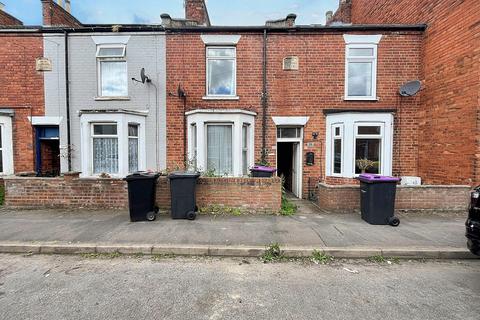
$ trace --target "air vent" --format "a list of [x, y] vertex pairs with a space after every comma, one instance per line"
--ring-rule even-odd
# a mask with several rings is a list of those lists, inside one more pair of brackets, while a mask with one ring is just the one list
[[283, 59], [283, 70], [298, 70], [299, 68], [299, 60], [297, 56], [288, 56]]

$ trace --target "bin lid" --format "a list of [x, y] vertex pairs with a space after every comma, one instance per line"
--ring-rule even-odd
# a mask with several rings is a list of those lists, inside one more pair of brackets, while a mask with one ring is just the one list
[[277, 171], [277, 169], [275, 168], [270, 167], [266, 166], [261, 166], [257, 165], [253, 167], [249, 170], [254, 171], [268, 172], [272, 172], [272, 173]]
[[358, 180], [368, 183], [373, 183], [380, 182], [378, 183], [385, 182], [397, 182], [401, 180], [400, 178], [389, 176], [383, 176], [383, 175], [364, 173], [366, 174], [361, 174], [358, 176]]
[[146, 179], [155, 179], [159, 177], [160, 175], [159, 173], [151, 172], [136, 172], [132, 174], [127, 176], [126, 176], [124, 180], [127, 181], [139, 180]]
[[200, 173], [196, 172], [189, 172], [181, 171], [177, 171], [169, 174], [168, 178], [171, 179], [183, 179], [192, 178], [196, 178], [200, 177]]

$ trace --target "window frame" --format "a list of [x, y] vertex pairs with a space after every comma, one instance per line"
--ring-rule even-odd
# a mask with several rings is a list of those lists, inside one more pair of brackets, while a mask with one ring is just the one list
[[[236, 46], [232, 45], [206, 45], [205, 48], [206, 67], [205, 82], [206, 87], [205, 88], [206, 92], [205, 97], [208, 98], [221, 99], [236, 98], [237, 96], [237, 50]], [[233, 86], [231, 94], [210, 94], [209, 91], [209, 70], [210, 72], [209, 63], [210, 60], [233, 60]], [[233, 57], [211, 56], [210, 57], [208, 53], [210, 48], [219, 49], [233, 49], [234, 55]]]
[[[204, 162], [206, 166], [205, 168], [206, 170], [210, 170], [208, 167], [208, 127], [211, 126], [229, 126], [231, 129], [232, 140], [231, 151], [232, 166], [231, 171], [227, 176], [231, 176], [233, 175], [235, 170], [234, 167], [234, 154], [235, 156], [234, 150], [235, 142], [234, 135], [235, 123], [231, 122], [217, 122], [214, 121], [210, 122], [206, 122], [204, 123], [205, 131], [204, 129], [205, 153], [205, 157]], [[215, 172], [215, 174], [222, 175], [223, 177], [224, 173], [216, 172]]]
[[[102, 98], [108, 98], [112, 99], [117, 98], [128, 98], [129, 94], [128, 77], [128, 64], [126, 54], [126, 44], [102, 44], [97, 46], [96, 54], [97, 74], [97, 97]], [[113, 96], [103, 95], [102, 84], [102, 62], [124, 62], [127, 73], [126, 90], [126, 95], [117, 96]], [[107, 55], [99, 56], [101, 48], [123, 48], [123, 55]]]
[[5, 176], [14, 174], [14, 169], [13, 146], [13, 131], [12, 120], [13, 114], [9, 115], [5, 114], [0, 114], [1, 146], [2, 154], [1, 152], [2, 162], [2, 171], [0, 172], [0, 176]]
[[[356, 173], [356, 144], [358, 139], [376, 139], [380, 140], [379, 148], [380, 146], [379, 155], [379, 169], [377, 174], [382, 174], [383, 168], [382, 163], [383, 165], [383, 144], [385, 127], [384, 123], [378, 122], [355, 122], [354, 124], [353, 157], [353, 171], [356, 176], [360, 175]], [[358, 127], [380, 127], [380, 134], [358, 134]]]
[[[242, 125], [242, 151], [241, 155], [242, 169], [242, 173], [244, 176], [248, 176], [248, 171], [251, 166], [250, 161], [249, 163], [250, 153], [249, 142], [251, 133], [250, 132], [250, 123], [245, 123], [245, 121]], [[243, 156], [244, 152], [246, 153], [246, 158], [245, 156], [246, 164], [243, 157]], [[246, 128], [245, 133], [245, 138], [244, 135], [244, 128]], [[244, 142], [246, 142], [245, 144], [244, 146]], [[243, 169], [246, 168], [246, 170]]]
[[[344, 100], [378, 100], [377, 95], [377, 72], [378, 50], [378, 45], [373, 43], [353, 43], [346, 45], [345, 54], [345, 81], [344, 96]], [[372, 65], [371, 74], [372, 72], [371, 85], [371, 95], [367, 96], [363, 96], [349, 95], [349, 63], [371, 63]], [[369, 56], [351, 56], [350, 53], [351, 49], [373, 49], [373, 55]]]
[[248, 124], [247, 137], [248, 144], [247, 167], [250, 168], [255, 161], [254, 157], [255, 143], [254, 139], [255, 133], [255, 112], [238, 109], [199, 109], [186, 112], [188, 128], [187, 141], [189, 161], [194, 157], [193, 128], [195, 123], [197, 135], [197, 171], [203, 171], [207, 170], [207, 158], [207, 125], [230, 124], [233, 126], [232, 131], [232, 154], [233, 168], [231, 176], [238, 177], [243, 177], [242, 142], [242, 132], [244, 124]]
[[[392, 175], [393, 151], [393, 132], [394, 126], [392, 113], [350, 112], [344, 112], [327, 115], [326, 124], [325, 172], [327, 177], [332, 177], [355, 178], [360, 174], [355, 173], [356, 143], [356, 137], [381, 139], [380, 143], [379, 166], [379, 174], [388, 175]], [[342, 145], [342, 166], [340, 174], [334, 172], [334, 127], [343, 126]], [[357, 134], [359, 126], [381, 126], [381, 135], [371, 135]]]
[[[107, 174], [118, 174], [120, 170], [119, 159], [120, 161], [120, 153], [119, 146], [120, 142], [119, 137], [119, 127], [117, 123], [115, 122], [91, 122], [90, 125], [91, 130], [90, 131], [90, 171], [95, 177], [103, 173], [93, 173], [95, 172], [94, 163], [94, 142], [93, 142], [95, 138], [113, 138], [117, 139], [117, 147], [118, 151], [117, 164], [118, 162], [117, 168], [117, 172]], [[93, 129], [98, 125], [115, 125], [117, 134], [115, 135], [109, 134], [101, 135], [95, 134], [95, 130]]]
[[[129, 123], [138, 125], [138, 171], [146, 171], [147, 154], [146, 145], [147, 141], [146, 136], [146, 119], [147, 113], [141, 114], [138, 112], [134, 113], [124, 112], [95, 112], [87, 111], [80, 111], [80, 146], [81, 150], [80, 155], [81, 161], [80, 165], [81, 177], [98, 177], [100, 174], [93, 174], [93, 125], [104, 124], [110, 125], [117, 124], [118, 154], [118, 173], [114, 174], [108, 174], [112, 177], [121, 178], [129, 174], [128, 157], [128, 141], [129, 137], [128, 128]], [[115, 135], [98, 135], [101, 137], [110, 137]]]
[[[131, 173], [139, 171], [140, 155], [140, 124], [135, 122], [129, 122], [127, 125], [127, 150], [128, 154], [127, 157], [127, 161], [128, 173]], [[130, 151], [129, 147], [130, 139], [136, 139], [137, 141], [137, 170], [135, 171], [130, 171]], [[137, 135], [135, 136], [131, 136], [129, 132], [129, 127], [131, 126], [136, 126], [137, 128]]]
[[[339, 176], [339, 177], [343, 176], [344, 170], [344, 153], [345, 155], [344, 148], [344, 123], [335, 123], [331, 125], [332, 138], [331, 149], [332, 158], [331, 156], [331, 169], [332, 167], [331, 174], [333, 176]], [[340, 172], [338, 173], [335, 172], [335, 141], [340, 139], [341, 143], [341, 149], [340, 153], [341, 153], [340, 159], [341, 163], [340, 168]], [[340, 129], [340, 133], [337, 137], [335, 131], [338, 127]]]

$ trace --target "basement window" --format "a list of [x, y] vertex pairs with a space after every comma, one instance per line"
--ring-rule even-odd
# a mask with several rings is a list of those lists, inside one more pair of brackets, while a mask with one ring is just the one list
[[392, 169], [393, 121], [393, 115], [389, 113], [340, 113], [327, 116], [326, 149], [326, 172], [327, 176], [334, 176], [352, 178], [357, 176], [362, 173], [372, 173], [386, 175], [391, 175]]
[[126, 45], [99, 45], [97, 48], [96, 58], [97, 56], [98, 82], [98, 95], [101, 97], [128, 97], [128, 76], [127, 72], [126, 49]]

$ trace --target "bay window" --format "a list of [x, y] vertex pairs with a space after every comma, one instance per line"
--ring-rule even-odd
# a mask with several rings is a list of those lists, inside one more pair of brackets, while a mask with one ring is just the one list
[[101, 97], [128, 97], [128, 76], [127, 72], [126, 49], [126, 45], [107, 44], [97, 46], [97, 51], [96, 55], [97, 59], [98, 77], [98, 95]]
[[82, 177], [96, 176], [106, 174], [116, 177], [122, 177], [137, 171], [141, 171], [146, 169], [145, 145], [145, 114], [138, 112], [121, 111], [113, 113], [85, 110], [80, 112], [81, 121], [81, 159]]
[[254, 122], [256, 113], [249, 111], [234, 109], [201, 109], [192, 111], [186, 113], [189, 133], [188, 152], [190, 161], [193, 160], [198, 171], [208, 171], [214, 175], [223, 176], [241, 176], [248, 175], [248, 169], [254, 164], [253, 153]]
[[326, 172], [327, 176], [335, 176], [352, 178], [362, 173], [372, 173], [386, 175], [391, 175], [392, 167], [393, 123], [393, 115], [389, 113], [362, 113], [346, 112], [327, 115], [326, 150]]
[[381, 35], [343, 35], [346, 43], [345, 80], [345, 100], [377, 100], [376, 92], [377, 72], [377, 45], [381, 38]]

